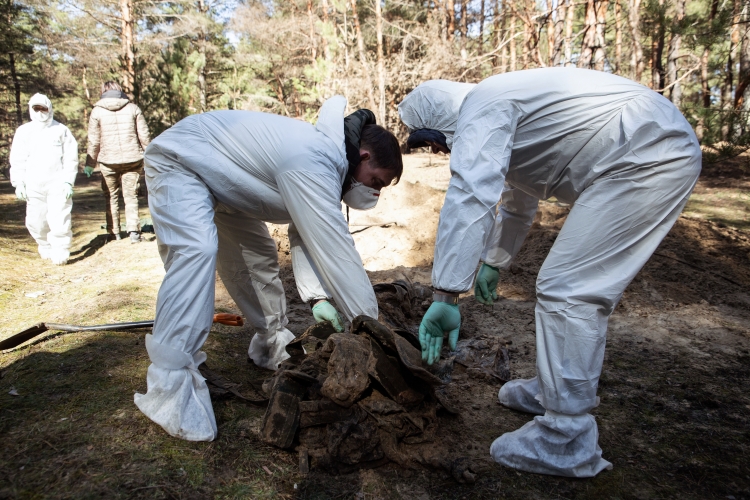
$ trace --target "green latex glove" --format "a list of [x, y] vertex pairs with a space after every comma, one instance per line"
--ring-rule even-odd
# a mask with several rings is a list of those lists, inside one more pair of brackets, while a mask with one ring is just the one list
[[65, 196], [66, 199], [70, 199], [72, 197], [73, 193], [73, 187], [72, 185], [68, 183], [64, 183], [63, 186], [63, 192]]
[[26, 190], [25, 185], [24, 183], [20, 183], [16, 188], [15, 193], [18, 200], [25, 201], [27, 200], [27, 194]]
[[497, 288], [499, 276], [499, 270], [496, 268], [483, 263], [477, 275], [475, 283], [474, 292], [476, 300], [482, 304], [491, 305], [493, 304], [493, 300], [497, 300]]
[[337, 311], [329, 301], [325, 300], [321, 300], [312, 307], [312, 312], [314, 317], [317, 322], [330, 321], [333, 325], [337, 332], [342, 332], [344, 331], [342, 319]]
[[440, 357], [440, 353], [443, 341], [444, 333], [448, 333], [449, 345], [452, 350], [456, 350], [456, 344], [459, 336], [459, 332], [461, 317], [458, 305], [450, 304], [442, 302], [433, 302], [425, 314], [420, 325], [419, 332], [419, 339], [422, 349], [422, 360], [427, 362], [428, 365], [432, 365]]
[[94, 171], [94, 168], [90, 166], [85, 166], [83, 172], [87, 177], [90, 177]]

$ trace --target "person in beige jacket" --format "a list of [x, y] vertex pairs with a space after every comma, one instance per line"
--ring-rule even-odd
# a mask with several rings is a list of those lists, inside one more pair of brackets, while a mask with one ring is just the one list
[[107, 219], [107, 232], [120, 240], [119, 194], [122, 190], [125, 205], [126, 229], [133, 243], [141, 241], [137, 193], [139, 179], [143, 164], [144, 151], [150, 140], [148, 127], [141, 110], [136, 104], [132, 103], [116, 82], [108, 81], [103, 84], [101, 98], [95, 105], [89, 119], [87, 158], [84, 172], [89, 178], [94, 168], [98, 164], [103, 176], [102, 188], [108, 201]]

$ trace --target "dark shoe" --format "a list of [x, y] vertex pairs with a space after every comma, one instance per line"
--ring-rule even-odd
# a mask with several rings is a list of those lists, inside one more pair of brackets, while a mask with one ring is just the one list
[[130, 233], [130, 239], [131, 243], [138, 243], [142, 242], [141, 233], [134, 231]]

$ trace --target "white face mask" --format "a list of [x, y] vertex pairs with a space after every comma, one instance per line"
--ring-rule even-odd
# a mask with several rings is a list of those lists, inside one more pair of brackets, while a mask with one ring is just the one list
[[31, 116], [32, 121], [39, 122], [45, 122], [49, 120], [50, 115], [49, 111], [44, 112], [42, 111], [36, 111], [32, 110], [30, 114]]
[[380, 191], [368, 187], [352, 178], [351, 183], [351, 187], [343, 196], [344, 203], [351, 208], [359, 210], [368, 210], [375, 207], [379, 199]]

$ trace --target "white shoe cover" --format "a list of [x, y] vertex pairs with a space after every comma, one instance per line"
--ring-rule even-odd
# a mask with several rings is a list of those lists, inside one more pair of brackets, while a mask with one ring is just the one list
[[283, 327], [274, 333], [266, 334], [256, 333], [252, 339], [248, 351], [248, 355], [253, 361], [258, 366], [272, 370], [278, 369], [280, 363], [289, 358], [290, 356], [285, 350], [286, 345], [295, 339], [294, 333]]
[[147, 394], [135, 394], [134, 401], [137, 407], [150, 419], [164, 428], [166, 432], [172, 436], [191, 441], [212, 441], [217, 435], [218, 431], [207, 385], [197, 368], [207, 357], [201, 350], [193, 356], [154, 341], [150, 333], [146, 338], [146, 347], [152, 362], [148, 369], [147, 380]]
[[40, 256], [43, 260], [50, 260], [51, 258], [51, 248], [48, 246], [44, 247], [40, 246], [38, 246], [38, 252]]
[[494, 460], [503, 465], [527, 472], [570, 477], [593, 477], [603, 470], [612, 468], [612, 464], [601, 457], [602, 451], [598, 444], [598, 429], [594, 417], [589, 414], [571, 416], [548, 411], [544, 416], [538, 416], [518, 430], [502, 435], [491, 444], [490, 453]]
[[64, 250], [52, 248], [49, 255], [49, 258], [54, 265], [65, 265], [68, 261], [70, 254], [69, 250]]
[[545, 409], [536, 397], [540, 392], [537, 376], [530, 379], [518, 379], [507, 382], [500, 389], [498, 395], [499, 402], [506, 407], [516, 410], [537, 415], [544, 415]]

